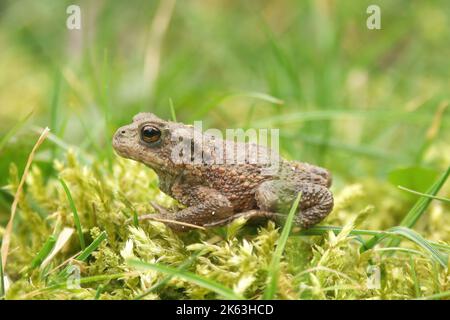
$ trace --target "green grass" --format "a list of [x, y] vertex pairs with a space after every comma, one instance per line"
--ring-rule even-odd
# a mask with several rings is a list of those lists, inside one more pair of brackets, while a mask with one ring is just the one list
[[[413, 227], [419, 218], [424, 214], [426, 210], [429, 206], [432, 200], [430, 197], [425, 197], [420, 198], [400, 223], [401, 226], [409, 227]], [[427, 193], [431, 195], [431, 196], [435, 196], [439, 191], [447, 180], [450, 174], [450, 167], [448, 167], [445, 173], [443, 173], [441, 177], [431, 186]]]
[[53, 248], [56, 242], [56, 238], [52, 235], [51, 235], [44, 244], [41, 249], [31, 263], [31, 269], [33, 269], [41, 265], [41, 264], [45, 258], [46, 258]]
[[[125, 277], [128, 275], [124, 273], [119, 273], [120, 274], [97, 275], [99, 276], [85, 277], [80, 279], [80, 284], [88, 284], [106, 280], [112, 280]], [[50, 285], [42, 289], [30, 292], [31, 297], [32, 296], [54, 290], [64, 288], [67, 286], [67, 281], [62, 282]]]
[[448, 254], [443, 254], [438, 250], [431, 244], [417, 233], [410, 229], [401, 226], [397, 226], [390, 229], [387, 231], [395, 235], [399, 235], [412, 241], [422, 248], [426, 251], [430, 253], [433, 259], [440, 264], [443, 268], [447, 268], [448, 264]]
[[[329, 226], [316, 226], [309, 229], [305, 230], [299, 232], [298, 235], [303, 236], [324, 235], [330, 231], [337, 234], [343, 230], [343, 227]], [[352, 229], [349, 233], [350, 235], [359, 236], [373, 236], [378, 238], [382, 238], [396, 236], [396, 233], [389, 229], [385, 231], [377, 230], [370, 230]], [[446, 245], [434, 242], [428, 241], [434, 248], [439, 249], [445, 250], [450, 252], [450, 245]], [[408, 229], [403, 227], [398, 226], [392, 228], [399, 228]]]
[[[139, 300], [144, 298], [150, 294], [165, 286], [173, 277], [177, 275], [178, 274], [174, 272], [174, 273], [169, 274], [164, 278], [160, 281], [148, 289], [143, 293], [140, 294], [133, 298], [136, 300]], [[198, 255], [196, 254], [192, 256], [187, 260], [180, 265], [176, 270], [181, 271], [186, 268], [192, 265], [192, 264], [197, 257]]]
[[[432, 197], [436, 195], [442, 187], [446, 181], [450, 173], [450, 166], [445, 173], [431, 186], [427, 193], [431, 196], [422, 196], [405, 216], [400, 223], [399, 227], [405, 227], [412, 228], [420, 217], [425, 213], [428, 207], [432, 200]], [[364, 249], [370, 249], [380, 241], [382, 237], [377, 235], [365, 243]], [[390, 241], [390, 246], [397, 246], [399, 242], [398, 239]]]
[[89, 246], [83, 249], [83, 250], [77, 258], [78, 261], [85, 261], [99, 246], [106, 238], [106, 232], [102, 232], [97, 238], [95, 238]]
[[152, 270], [164, 273], [170, 275], [179, 277], [184, 279], [190, 282], [212, 291], [224, 298], [234, 300], [239, 300], [243, 298], [236, 294], [228, 288], [214, 281], [206, 279], [207, 278], [200, 277], [195, 274], [186, 271], [174, 269], [163, 265], [151, 264], [136, 260], [129, 260], [128, 264], [133, 267], [146, 270]]
[[428, 198], [437, 200], [442, 201], [448, 203], [450, 203], [450, 199], [436, 196], [424, 193], [423, 193], [400, 186], [397, 187], [400, 189], [409, 192], [413, 194]]
[[72, 196], [69, 189], [67, 185], [62, 178], [61, 180], [60, 178], [60, 182], [66, 194], [71, 210], [72, 210], [74, 223], [78, 234], [80, 246], [83, 251], [86, 247], [84, 237], [80, 220], [76, 206], [74, 203]]
[[450, 291], [445, 291], [447, 292], [443, 292], [436, 294], [424, 297], [419, 298], [418, 300], [438, 300], [445, 299], [449, 297], [450, 297]]
[[169, 99], [169, 103], [171, 114], [171, 120], [175, 122], [177, 122], [176, 114], [172, 99]]
[[[254, 299], [449, 299], [446, 268], [450, 251], [450, 189], [448, 181], [450, 162], [450, 122], [448, 84], [450, 76], [448, 18], [450, 3], [444, 0], [411, 4], [408, 0], [380, 0], [383, 30], [366, 29], [366, 9], [371, 1], [335, 1], [229, 2], [222, 0], [202, 5], [187, 1], [177, 1], [165, 31], [154, 39], [154, 21], [162, 21], [160, 1], [137, 0], [134, 6], [122, 2], [88, 3], [82, 7], [82, 30], [65, 30], [65, 10], [71, 1], [25, 0], [1, 4], [0, 41], [0, 102], [0, 239], [9, 218], [14, 194], [37, 134], [48, 126], [52, 131], [36, 156], [19, 200], [7, 265], [2, 271], [11, 280], [6, 299], [195, 299], [236, 297]], [[174, 201], [160, 193], [156, 175], [146, 167], [118, 158], [111, 147], [112, 134], [139, 112], [153, 112], [164, 119], [188, 123], [202, 119], [204, 128], [272, 128], [280, 130], [280, 152], [286, 157], [322, 166], [332, 171], [335, 208], [324, 223], [304, 231], [287, 224], [282, 228], [268, 222], [254, 227], [235, 221], [231, 226], [176, 235], [162, 224], [138, 220], [139, 215], [152, 212], [151, 200], [172, 207]], [[66, 227], [75, 228], [76, 232], [44, 268], [40, 266]], [[65, 285], [69, 265], [80, 267], [82, 289], [69, 291]], [[382, 270], [381, 290], [366, 289], [367, 268], [374, 266]], [[131, 259], [146, 265], [138, 270], [125, 263]], [[148, 84], [145, 72], [155, 70], [155, 80]], [[32, 10], [33, 20], [21, 14]], [[95, 13], [88, 20], [85, 13]]]
[[270, 266], [268, 272], [267, 282], [268, 284], [265, 290], [263, 298], [269, 300], [274, 299], [278, 285], [278, 278], [280, 270], [280, 262], [292, 227], [295, 215], [297, 211], [298, 206], [301, 199], [301, 193], [299, 193], [296, 198], [290, 210], [283, 228], [271, 261]]
[[[86, 261], [95, 250], [97, 250], [100, 245], [106, 238], [106, 232], [102, 231], [100, 235], [95, 238], [90, 245], [83, 249], [80, 253], [75, 259], [78, 262], [82, 262]], [[60, 279], [66, 279], [70, 274], [71, 266], [69, 265], [60, 272], [57, 277], [59, 282]]]

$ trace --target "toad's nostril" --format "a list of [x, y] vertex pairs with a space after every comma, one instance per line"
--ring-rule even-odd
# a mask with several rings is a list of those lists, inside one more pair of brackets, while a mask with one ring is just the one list
[[123, 130], [122, 129], [121, 134], [125, 134], [126, 132], [127, 131]]

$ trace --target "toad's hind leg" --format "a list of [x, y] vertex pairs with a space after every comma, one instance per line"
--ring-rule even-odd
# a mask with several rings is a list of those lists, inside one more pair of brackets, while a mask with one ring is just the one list
[[260, 210], [272, 212], [288, 213], [299, 192], [302, 194], [299, 206], [299, 212], [294, 221], [303, 228], [308, 228], [316, 224], [324, 219], [329, 214], [333, 207], [333, 197], [330, 191], [325, 187], [321, 185], [308, 183], [299, 183], [297, 184], [280, 180], [275, 180], [262, 183], [258, 188], [255, 195], [258, 206]]

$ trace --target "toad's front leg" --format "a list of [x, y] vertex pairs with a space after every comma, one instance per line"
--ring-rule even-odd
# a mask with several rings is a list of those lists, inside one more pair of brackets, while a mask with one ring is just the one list
[[140, 220], [149, 219], [164, 222], [171, 228], [176, 231], [186, 231], [193, 228], [191, 225], [202, 227], [227, 218], [233, 215], [233, 206], [227, 198], [216, 190], [202, 186], [197, 187], [177, 186], [176, 190], [172, 190], [175, 196], [180, 202], [188, 204], [188, 207], [179, 211], [173, 213], [165, 212], [161, 212], [158, 214], [151, 214], [140, 217]]

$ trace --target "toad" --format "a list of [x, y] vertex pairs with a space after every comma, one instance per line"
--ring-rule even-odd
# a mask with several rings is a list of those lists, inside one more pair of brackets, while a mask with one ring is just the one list
[[[307, 228], [317, 224], [329, 214], [333, 207], [333, 196], [329, 189], [332, 180], [329, 172], [325, 169], [311, 164], [295, 161], [289, 161], [273, 153], [269, 148], [253, 143], [226, 140], [201, 132], [192, 126], [181, 123], [163, 120], [151, 113], [140, 113], [133, 118], [133, 122], [118, 129], [113, 138], [113, 147], [120, 156], [140, 162], [154, 170], [159, 178], [159, 186], [161, 190], [186, 207], [173, 212], [156, 204], [152, 204], [159, 213], [141, 216], [140, 219], [152, 219], [166, 222], [173, 230], [182, 231], [195, 227], [206, 228], [224, 225], [239, 217], [244, 216], [253, 219], [263, 218], [278, 221], [284, 218], [300, 192], [301, 198], [294, 221], [300, 227]], [[232, 161], [238, 157], [242, 161]], [[276, 170], [266, 170], [270, 167]]]

